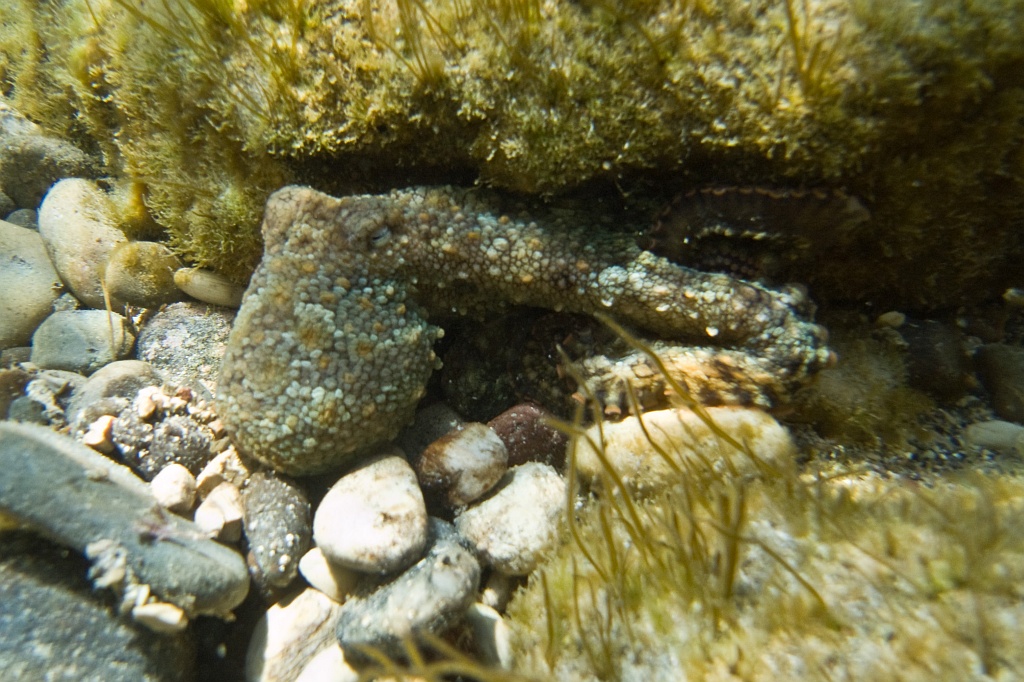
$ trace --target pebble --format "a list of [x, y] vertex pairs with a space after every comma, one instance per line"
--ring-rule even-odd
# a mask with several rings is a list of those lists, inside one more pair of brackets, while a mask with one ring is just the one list
[[127, 358], [131, 351], [135, 338], [128, 328], [127, 319], [116, 313], [100, 310], [75, 310], [57, 312], [46, 318], [33, 335], [31, 362], [43, 369], [60, 369], [89, 375], [109, 363]]
[[0, 220], [0, 289], [4, 294], [0, 301], [0, 350], [28, 344], [34, 331], [52, 311], [52, 306], [60, 292], [61, 284], [60, 279], [51, 264], [42, 240], [37, 232]]
[[424, 493], [438, 495], [449, 508], [461, 507], [475, 500], [494, 486], [507, 470], [508, 455], [504, 443], [491, 428], [483, 424], [474, 422], [464, 425], [433, 442], [412, 463]]
[[548, 420], [555, 416], [546, 410], [532, 403], [521, 403], [506, 410], [487, 423], [497, 434], [505, 444], [508, 454], [508, 467], [514, 467], [532, 460], [552, 465], [558, 471], [564, 467], [566, 448], [568, 438], [566, 434], [551, 426]]
[[192, 508], [195, 502], [196, 494], [196, 481], [194, 476], [183, 466], [174, 461], [163, 468], [150, 482], [150, 491], [159, 504], [170, 511], [181, 514], [187, 514]]
[[365, 577], [355, 593], [340, 608], [336, 631], [337, 637], [347, 660], [355, 667], [369, 662], [361, 647], [372, 646], [395, 661], [405, 661], [407, 653], [402, 639], [412, 637], [424, 649], [430, 644], [417, 636], [428, 633], [439, 637], [462, 620], [467, 608], [473, 603], [480, 577], [480, 566], [470, 549], [451, 525], [439, 519], [431, 518], [428, 525], [427, 555], [396, 577]]
[[36, 211], [28, 208], [24, 208], [13, 211], [4, 218], [7, 222], [33, 231], [38, 232], [38, 215]]
[[109, 455], [113, 454], [115, 450], [115, 445], [113, 441], [113, 425], [116, 418], [111, 415], [103, 415], [95, 420], [89, 427], [82, 438], [82, 443], [93, 449], [104, 454]]
[[295, 682], [357, 682], [361, 679], [359, 673], [350, 667], [345, 660], [344, 653], [339, 646], [336, 644], [322, 650], [313, 657], [295, 680]]
[[[44, 370], [36, 373], [25, 388], [25, 395], [13, 402], [18, 403], [29, 401], [37, 405], [42, 419], [40, 423], [49, 424], [59, 428], [67, 424], [67, 413], [74, 396], [86, 380], [81, 374], [60, 370]], [[10, 412], [14, 412], [15, 404], [11, 404]], [[15, 418], [12, 413], [11, 418]]]
[[236, 309], [240, 306], [245, 288], [212, 271], [199, 268], [180, 268], [173, 273], [173, 284], [182, 292], [202, 302], [218, 306]]
[[268, 471], [255, 471], [249, 478], [243, 490], [244, 527], [249, 547], [248, 560], [252, 577], [263, 592], [285, 587], [296, 577], [300, 560], [310, 546], [312, 533], [310, 504], [304, 492], [292, 481]]
[[943, 401], [954, 401], [963, 395], [969, 387], [971, 369], [961, 334], [955, 327], [933, 320], [907, 320], [897, 331], [906, 344], [907, 379], [910, 386]]
[[240, 490], [230, 483], [222, 483], [213, 490], [200, 504], [195, 513], [194, 522], [206, 536], [228, 544], [236, 542], [241, 538], [242, 526], [242, 520], [244, 513]]
[[118, 415], [128, 406], [143, 387], [162, 384], [162, 377], [150, 364], [136, 360], [119, 360], [106, 365], [91, 375], [80, 388], [74, 391], [67, 410], [67, 419], [73, 434], [81, 433], [99, 417], [103, 415]]
[[180, 395], [168, 395], [158, 387], [152, 386], [141, 389], [128, 409], [122, 411], [114, 423], [113, 438], [122, 460], [149, 481], [171, 462], [179, 463], [195, 475], [201, 471], [213, 456], [211, 445], [214, 439], [209, 424], [214, 415], [203, 403], [194, 401], [194, 397], [188, 389], [179, 389]]
[[[47, 194], [39, 210], [39, 232], [45, 244], [52, 263], [63, 281], [77, 298], [91, 308], [102, 309], [106, 307], [102, 286], [103, 269], [111, 252], [119, 244], [127, 242], [126, 236], [114, 225], [113, 208], [107, 195], [93, 182], [81, 179], [65, 179], [57, 183]], [[120, 301], [110, 301], [114, 309], [120, 309]]]
[[292, 597], [284, 599], [270, 607], [257, 624], [251, 637], [246, 657], [245, 678], [248, 682], [279, 682], [295, 680], [317, 655], [326, 650], [338, 648], [335, 636], [335, 629], [342, 607], [315, 589], [307, 589]]
[[313, 523], [313, 536], [316, 543], [330, 562], [363, 572], [385, 574], [405, 568], [421, 556], [427, 539], [427, 514], [424, 499], [413, 470], [402, 457], [386, 453], [361, 465], [338, 480], [326, 494], [316, 512]]
[[455, 525], [460, 534], [473, 545], [482, 562], [507, 575], [526, 575], [534, 569], [544, 555], [557, 545], [559, 522], [565, 510], [567, 489], [564, 479], [549, 465], [532, 462], [511, 469], [500, 482], [495, 492], [483, 501], [467, 509], [456, 517]]
[[480, 603], [473, 603], [467, 611], [466, 618], [473, 634], [477, 652], [484, 664], [498, 667], [504, 670], [511, 670], [513, 663], [511, 640], [511, 630], [508, 624], [495, 609]]
[[971, 444], [1002, 452], [1015, 452], [1024, 457], [1024, 426], [1010, 422], [995, 420], [990, 421], [980, 422], [969, 425], [964, 432], [965, 439]]
[[412, 423], [400, 432], [395, 442], [411, 461], [415, 460], [430, 444], [454, 430], [464, 423], [462, 417], [445, 402], [435, 402], [421, 409], [416, 412]]
[[83, 558], [27, 532], [6, 532], [0, 545], [0, 647], [0, 680], [101, 680], [115, 682], [187, 682], [195, 679], [195, 644], [189, 632], [160, 635], [119, 616], [107, 601], [94, 592], [85, 577], [88, 567]]
[[1008, 421], [1024, 422], [1024, 348], [1002, 344], [987, 344], [978, 349], [975, 356], [980, 380], [991, 395], [993, 408], [999, 417]]
[[189, 621], [183, 609], [165, 602], [155, 602], [137, 605], [131, 609], [131, 616], [136, 622], [153, 631], [162, 634], [172, 634], [183, 631], [188, 625]]
[[304, 554], [299, 563], [299, 571], [305, 580], [313, 587], [339, 603], [343, 603], [364, 575], [359, 572], [329, 563], [326, 558], [318, 547], [314, 547]]
[[[756, 466], [746, 454], [724, 441], [695, 413], [686, 407], [644, 413], [642, 417], [631, 416], [619, 422], [591, 426], [576, 442], [576, 467], [583, 477], [597, 483], [607, 474], [595, 445], [603, 442], [602, 455], [614, 468], [627, 488], [636, 493], [652, 492], [671, 484], [680, 477], [679, 469], [685, 470], [710, 464], [717, 473], [734, 469], [742, 473], [753, 472]], [[730, 407], [710, 407], [703, 410], [720, 429], [748, 446], [760, 461], [789, 461], [796, 456], [796, 449], [789, 432], [767, 413], [757, 409]], [[670, 453], [673, 464], [668, 463], [662, 453]]]
[[202, 385], [212, 396], [215, 392], [220, 365], [234, 316], [233, 311], [195, 303], [182, 302], [169, 305], [148, 321], [139, 334], [137, 345], [137, 357], [150, 363], [175, 384], [193, 386], [197, 383]]
[[182, 265], [180, 259], [164, 245], [156, 242], [138, 241], [120, 243], [112, 249], [105, 265], [104, 278], [109, 295], [128, 304], [143, 307], [156, 307], [180, 300], [183, 294], [174, 283], [174, 273]]
[[42, 129], [7, 106], [0, 104], [0, 187], [20, 207], [35, 208], [49, 188], [61, 178], [78, 177], [95, 177], [100, 166], [89, 156], [68, 142], [45, 135]]
[[249, 579], [242, 556], [230, 549], [204, 538], [195, 524], [161, 510], [146, 485], [128, 470], [75, 441], [42, 427], [0, 422], [0, 507], [1, 511], [95, 560], [90, 573], [96, 587], [114, 587], [127, 597], [130, 587], [145, 584], [159, 600], [176, 604], [190, 616], [201, 614], [227, 616], [248, 593]]

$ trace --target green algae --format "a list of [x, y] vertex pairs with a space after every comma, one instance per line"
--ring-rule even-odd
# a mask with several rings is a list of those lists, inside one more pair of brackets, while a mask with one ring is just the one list
[[1024, 7], [1010, 0], [983, 3], [759, 0], [755, 2], [616, 0], [564, 3], [533, 0], [347, 0], [158, 0], [140, 9], [125, 0], [18, 0], [0, 9], [0, 89], [31, 117], [101, 153], [112, 175], [144, 183], [146, 202], [184, 257], [244, 281], [259, 256], [258, 221], [266, 195], [281, 184], [306, 178], [336, 193], [349, 186], [396, 185], [409, 169], [467, 170], [485, 183], [530, 194], [553, 194], [594, 182], [629, 184], [638, 177], [661, 178], [667, 191], [706, 182], [844, 186], [864, 199], [875, 220], [839, 241], [849, 264], [825, 269], [817, 264], [834, 253], [813, 252], [795, 267], [820, 298], [868, 300], [883, 294], [924, 309], [988, 297], [1014, 277], [1011, 255], [1020, 253], [1024, 164], [1024, 49], [1017, 37]]

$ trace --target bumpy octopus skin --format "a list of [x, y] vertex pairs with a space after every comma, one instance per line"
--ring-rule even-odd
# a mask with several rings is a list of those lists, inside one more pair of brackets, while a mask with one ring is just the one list
[[675, 363], [685, 368], [684, 383], [705, 400], [770, 406], [785, 399], [790, 390], [829, 362], [825, 330], [799, 316], [799, 295], [774, 291], [727, 276], [688, 269], [638, 247], [633, 236], [596, 228], [583, 215], [574, 224], [555, 216], [539, 222], [502, 213], [486, 192], [446, 187], [397, 190], [387, 194], [334, 198], [305, 187], [285, 187], [269, 197], [263, 224], [264, 254], [247, 290], [226, 349], [218, 390], [218, 412], [238, 448], [282, 472], [303, 476], [339, 466], [391, 439], [410, 419], [432, 372], [440, 365], [432, 347], [444, 332], [427, 321], [430, 314], [483, 313], [512, 303], [587, 314], [605, 312], [620, 322], [681, 343]]

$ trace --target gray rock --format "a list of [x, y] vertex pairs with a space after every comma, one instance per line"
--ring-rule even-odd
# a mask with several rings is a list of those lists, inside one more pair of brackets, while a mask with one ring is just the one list
[[4, 294], [0, 301], [0, 350], [27, 344], [38, 326], [52, 311], [52, 305], [60, 292], [60, 280], [51, 264], [42, 240], [38, 233], [0, 220], [0, 289]]
[[159, 370], [173, 383], [193, 386], [197, 382], [214, 395], [221, 361], [234, 317], [234, 311], [203, 304], [189, 303], [175, 303], [166, 307], [147, 322], [139, 335], [137, 346], [137, 357], [150, 363]]
[[312, 529], [310, 503], [301, 489], [290, 481], [271, 472], [258, 471], [250, 477], [243, 491], [244, 530], [249, 546], [248, 562], [255, 582], [265, 592], [286, 586], [296, 577], [299, 562], [311, 544]]
[[154, 307], [181, 300], [183, 295], [174, 282], [174, 273], [182, 265], [180, 259], [164, 245], [156, 242], [138, 241], [118, 244], [111, 252], [105, 267], [105, 280], [108, 292], [114, 298], [135, 306]]
[[438, 495], [446, 506], [453, 508], [464, 506], [482, 495], [501, 479], [507, 468], [508, 454], [504, 444], [492, 428], [477, 422], [462, 426], [440, 438], [426, 448], [413, 462], [417, 477], [425, 493]]
[[976, 360], [979, 376], [984, 386], [991, 393], [993, 409], [1003, 419], [1016, 422], [1024, 422], [1024, 348], [1003, 344], [987, 344], [976, 351]]
[[566, 483], [551, 466], [539, 463], [528, 463], [511, 469], [499, 485], [497, 492], [478, 504], [466, 510], [455, 519], [456, 528], [474, 547], [483, 562], [508, 575], [526, 575], [534, 569], [544, 554], [556, 546], [558, 537], [558, 524], [565, 507]]
[[[356, 666], [370, 662], [361, 647], [372, 646], [398, 662], [406, 659], [403, 638], [416, 639], [423, 634], [442, 635], [462, 619], [468, 607], [473, 603], [480, 576], [480, 566], [472, 552], [450, 524], [432, 517], [428, 525], [428, 547], [425, 557], [393, 579], [367, 578], [341, 607], [336, 634], [347, 661]], [[427, 641], [419, 640], [421, 646], [428, 647]]]
[[0, 187], [19, 207], [35, 209], [46, 192], [58, 179], [70, 177], [96, 177], [99, 167], [93, 159], [70, 143], [45, 135], [41, 128], [6, 106], [0, 106]]
[[232, 550], [202, 537], [194, 524], [161, 509], [144, 484], [127, 469], [72, 440], [42, 427], [0, 422], [0, 511], [93, 559], [91, 574], [95, 587], [113, 587], [123, 594], [144, 583], [157, 598], [180, 606], [188, 615], [207, 614], [226, 616], [248, 593], [249, 579], [243, 558]]
[[[39, 232], [46, 246], [50, 259], [62, 280], [77, 298], [91, 308], [101, 309], [106, 307], [102, 286], [103, 271], [111, 251], [119, 244], [127, 242], [127, 238], [115, 225], [112, 205], [107, 195], [91, 181], [74, 178], [60, 181], [48, 192], [39, 210]], [[111, 304], [114, 309], [120, 309], [121, 302], [112, 299]]]
[[81, 434], [94, 420], [103, 415], [117, 415], [127, 407], [141, 389], [147, 386], [160, 385], [163, 380], [161, 375], [148, 363], [136, 360], [122, 360], [110, 363], [93, 373], [84, 384], [74, 392], [67, 410], [67, 419], [73, 434]]
[[6, 533], [0, 545], [0, 656], [0, 680], [91, 680], [168, 682], [193, 680], [195, 672], [195, 647], [190, 635], [160, 636], [119, 616], [111, 603], [92, 591], [85, 576], [88, 566], [83, 559], [26, 532]]
[[41, 406], [45, 422], [55, 427], [60, 428], [66, 425], [66, 413], [75, 392], [85, 381], [85, 377], [77, 373], [60, 370], [44, 370], [36, 373], [29, 382], [25, 389], [25, 397]]
[[32, 209], [24, 208], [13, 211], [7, 215], [5, 220], [10, 223], [33, 231], [38, 231], [38, 216], [36, 211]]
[[116, 360], [125, 359], [130, 353], [135, 339], [124, 316], [103, 310], [76, 310], [57, 312], [45, 319], [33, 335], [31, 362], [44, 369], [59, 369], [78, 372], [87, 375]]
[[411, 564], [421, 555], [427, 539], [427, 513], [423, 497], [412, 469], [404, 459], [392, 454], [386, 454], [367, 462], [345, 475], [327, 492], [317, 510], [313, 524], [314, 540], [330, 562], [360, 571], [383, 574], [397, 571]]

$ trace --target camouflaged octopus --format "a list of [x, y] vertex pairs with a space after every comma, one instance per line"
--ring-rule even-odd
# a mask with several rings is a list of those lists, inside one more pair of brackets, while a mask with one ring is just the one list
[[803, 317], [801, 293], [773, 290], [735, 277], [689, 269], [639, 247], [633, 235], [596, 227], [582, 215], [572, 219], [549, 212], [542, 218], [503, 213], [495, 197], [483, 191], [444, 187], [395, 190], [388, 194], [334, 198], [308, 188], [287, 186], [269, 197], [263, 225], [264, 256], [251, 281], [229, 339], [218, 390], [218, 411], [238, 448], [281, 471], [302, 476], [342, 465], [392, 438], [409, 421], [433, 371], [440, 365], [432, 346], [444, 333], [427, 319], [454, 313], [483, 315], [513, 304], [586, 314], [604, 312], [621, 323], [676, 343], [672, 361], [684, 386], [705, 401], [770, 407], [784, 401], [791, 391], [831, 361], [824, 330]]

